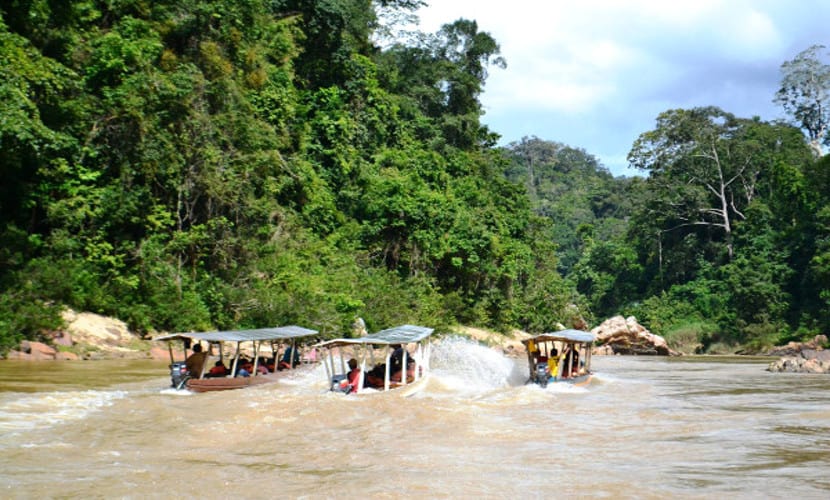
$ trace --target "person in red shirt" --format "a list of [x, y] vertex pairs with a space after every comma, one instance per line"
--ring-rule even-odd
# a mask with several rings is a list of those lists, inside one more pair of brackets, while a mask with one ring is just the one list
[[209, 370], [208, 375], [210, 377], [223, 377], [227, 375], [228, 371], [221, 360], [216, 362], [214, 366]]
[[359, 367], [356, 359], [353, 358], [348, 361], [348, 365], [350, 369], [346, 380], [344, 380], [345, 385], [344, 389], [347, 394], [353, 392], [357, 393], [359, 389], [361, 371]]

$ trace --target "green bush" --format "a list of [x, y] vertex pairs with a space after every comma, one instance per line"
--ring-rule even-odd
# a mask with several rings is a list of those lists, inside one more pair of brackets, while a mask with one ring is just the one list
[[715, 323], [698, 320], [692, 320], [692, 321], [674, 324], [662, 334], [671, 348], [684, 354], [701, 353], [704, 347], [704, 341], [714, 336], [719, 329]]
[[45, 331], [58, 329], [64, 324], [60, 314], [62, 307], [57, 304], [40, 300], [29, 290], [6, 292], [0, 295], [0, 353], [5, 353], [18, 347], [21, 340], [27, 339], [31, 340], [48, 341], [50, 340], [42, 335]]
[[743, 337], [748, 340], [744, 343], [746, 353], [751, 354], [757, 354], [762, 352], [782, 343], [782, 339], [786, 337], [786, 327], [782, 324], [778, 324], [764, 321], [766, 322], [754, 323], [744, 326], [741, 330]]

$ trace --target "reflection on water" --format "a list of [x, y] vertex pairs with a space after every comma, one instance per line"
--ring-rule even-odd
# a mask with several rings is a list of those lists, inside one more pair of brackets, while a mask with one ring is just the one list
[[717, 495], [742, 498], [773, 497], [826, 498], [830, 489], [830, 376], [766, 373], [767, 358], [698, 358], [594, 357], [595, 381], [588, 388], [525, 385], [526, 361], [505, 358], [486, 348], [460, 340], [446, 340], [434, 349], [433, 376], [423, 393], [403, 400], [392, 393], [345, 397], [327, 392], [323, 367], [295, 371], [278, 383], [243, 390], [181, 397], [168, 389], [167, 364], [155, 362], [0, 363], [0, 497], [165, 497], [175, 494], [205, 498], [338, 497], [356, 493], [369, 498], [431, 497], [507, 497], [710, 498]]

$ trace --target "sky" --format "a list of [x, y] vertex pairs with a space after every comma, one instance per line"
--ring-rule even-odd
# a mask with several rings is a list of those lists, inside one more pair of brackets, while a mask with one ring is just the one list
[[417, 11], [422, 32], [431, 32], [462, 17], [477, 21], [479, 31], [488, 32], [499, 44], [508, 68], [490, 67], [484, 93], [480, 97], [485, 113], [481, 120], [494, 132], [500, 134], [502, 146], [531, 136], [580, 148], [595, 156], [614, 175], [644, 175], [628, 166], [626, 157], [638, 135], [654, 129], [659, 113], [672, 109], [714, 105], [741, 118], [782, 119], [787, 117], [773, 99], [781, 81], [781, 65], [814, 44], [830, 45], [830, 1], [826, 0], [478, 0], [427, 0], [430, 5]]

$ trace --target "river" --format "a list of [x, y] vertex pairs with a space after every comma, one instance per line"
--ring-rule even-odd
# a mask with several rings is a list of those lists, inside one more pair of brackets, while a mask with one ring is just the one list
[[297, 370], [276, 384], [220, 393], [180, 395], [168, 389], [167, 364], [149, 361], [111, 361], [36, 363], [0, 362], [0, 498], [165, 498], [173, 496], [208, 498], [325, 498], [358, 495], [365, 498], [830, 498], [830, 376], [765, 372], [770, 359], [730, 357], [593, 357], [594, 381], [586, 388], [524, 386], [526, 364], [466, 341], [449, 339], [437, 345], [433, 352], [433, 375], [424, 391], [408, 399], [388, 394], [346, 397], [325, 392], [324, 369]]

